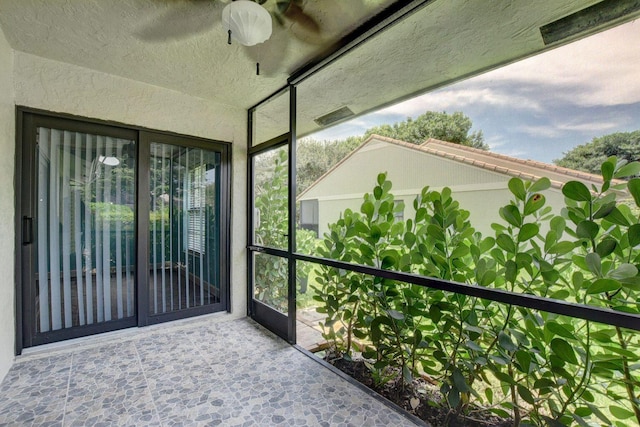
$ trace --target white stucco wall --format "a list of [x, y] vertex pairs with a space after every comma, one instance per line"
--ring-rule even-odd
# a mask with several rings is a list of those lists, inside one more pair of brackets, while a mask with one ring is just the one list
[[[393, 184], [391, 191], [397, 201], [401, 200], [405, 202], [404, 219], [411, 218], [416, 214], [412, 203], [424, 186], [429, 186], [430, 190], [440, 191], [446, 186], [452, 190], [452, 197], [459, 202], [461, 208], [470, 211], [470, 221], [473, 227], [484, 235], [495, 235], [490, 225], [495, 222], [501, 222], [498, 209], [509, 203], [513, 197], [508, 188], [509, 175], [428, 153], [382, 141], [373, 141], [361, 148], [318, 182], [301, 196], [300, 200], [318, 199], [319, 237], [328, 232], [328, 224], [336, 222], [347, 207], [359, 213], [363, 200], [363, 194], [373, 192], [378, 173], [387, 172], [387, 177]], [[548, 204], [556, 215], [564, 205], [564, 198], [558, 188], [551, 188], [544, 193]]]
[[13, 68], [14, 54], [0, 28], [0, 149], [3, 153], [0, 157], [0, 186], [2, 196], [0, 200], [0, 238], [2, 242], [0, 246], [0, 290], [0, 381], [5, 376], [13, 361], [15, 350], [15, 337], [14, 254], [14, 181], [15, 123], [15, 114], [13, 80]]
[[[239, 108], [214, 103], [207, 100], [190, 96], [171, 90], [20, 52], [15, 52], [15, 104], [23, 106], [140, 126], [229, 142], [233, 142], [232, 159], [232, 252], [230, 258], [232, 268], [231, 315], [236, 318], [246, 315], [246, 166], [246, 111]], [[175, 75], [176, 79], [189, 78], [189, 76]], [[212, 78], [211, 85], [217, 85], [216, 80]]]

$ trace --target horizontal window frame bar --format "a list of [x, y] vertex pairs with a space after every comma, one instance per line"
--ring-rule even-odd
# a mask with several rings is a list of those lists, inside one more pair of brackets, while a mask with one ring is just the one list
[[496, 302], [577, 318], [598, 323], [640, 331], [640, 316], [609, 309], [562, 301], [550, 298], [489, 288], [477, 285], [469, 285], [410, 273], [379, 269], [374, 267], [350, 263], [342, 261], [312, 256], [294, 252], [293, 258], [298, 261], [309, 262], [403, 282], [439, 290], [490, 300]]
[[279, 249], [271, 247], [256, 245], [248, 245], [247, 250], [252, 253], [256, 253], [265, 254], [278, 257], [290, 259], [289, 252], [285, 249]]

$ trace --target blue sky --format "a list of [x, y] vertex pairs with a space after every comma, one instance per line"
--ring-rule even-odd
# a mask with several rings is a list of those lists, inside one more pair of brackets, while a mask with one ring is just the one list
[[361, 135], [367, 128], [384, 123], [393, 123], [417, 116], [428, 110], [453, 112], [461, 111], [471, 118], [474, 125], [472, 130], [481, 130], [492, 151], [517, 157], [550, 163], [577, 145], [587, 143], [595, 137], [615, 132], [640, 130], [640, 19], [570, 44], [415, 98], [358, 118], [316, 134], [314, 139], [340, 139], [350, 135]]

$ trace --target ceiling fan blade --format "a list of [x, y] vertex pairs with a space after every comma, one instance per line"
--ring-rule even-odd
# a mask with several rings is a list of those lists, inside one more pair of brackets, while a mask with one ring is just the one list
[[[302, 26], [307, 30], [315, 33], [319, 33], [320, 29], [319, 25], [314, 18], [304, 12], [303, 8], [295, 1], [291, 0], [288, 3], [288, 6], [281, 12], [285, 17], [298, 24]], [[287, 2], [280, 2], [283, 3], [287, 3]]]
[[143, 41], [150, 42], [163, 42], [173, 40], [180, 40], [209, 31], [216, 21], [220, 18], [220, 14], [217, 9], [216, 0], [174, 0], [168, 2], [168, 9], [152, 19], [144, 26], [133, 34]]
[[281, 26], [285, 26], [285, 18], [304, 27], [307, 30], [314, 32], [320, 32], [320, 26], [313, 17], [306, 13], [304, 11], [298, 0], [281, 0], [276, 3], [275, 11], [273, 10], [272, 14], [276, 20]]
[[306, 29], [315, 33], [320, 33], [320, 25], [310, 16], [305, 13], [300, 6], [292, 2], [289, 7], [283, 15], [298, 24], [302, 25]]

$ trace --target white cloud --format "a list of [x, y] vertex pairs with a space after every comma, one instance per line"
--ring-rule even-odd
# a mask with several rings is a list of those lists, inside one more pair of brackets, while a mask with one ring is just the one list
[[554, 127], [547, 125], [525, 125], [519, 126], [516, 130], [531, 136], [535, 137], [556, 138], [562, 135], [562, 132]]
[[378, 115], [393, 114], [415, 117], [427, 111], [455, 111], [462, 110], [470, 105], [479, 106], [516, 108], [521, 110], [540, 111], [542, 106], [534, 99], [507, 93], [499, 89], [466, 84], [467, 88], [457, 85], [420, 96], [404, 102], [385, 108], [374, 113]]
[[590, 106], [602, 105], [607, 106], [640, 102], [640, 85], [638, 81], [638, 68], [640, 64], [640, 51], [636, 42], [640, 39], [640, 19], [581, 40], [501, 68], [469, 80], [478, 83], [510, 82], [536, 87], [545, 87], [555, 92], [555, 96], [570, 100], [579, 105]]
[[542, 125], [527, 125], [519, 126], [517, 130], [526, 134], [536, 137], [555, 138], [560, 137], [569, 133], [580, 133], [586, 135], [592, 135], [595, 133], [599, 133], [612, 130], [619, 128], [620, 124], [613, 121], [602, 121], [574, 122], [544, 124]]
[[603, 122], [595, 122], [591, 122], [583, 123], [569, 123], [557, 125], [557, 128], [561, 130], [572, 131], [576, 131], [585, 133], [589, 133], [606, 131], [618, 128], [620, 125], [619, 123], [611, 121]]

